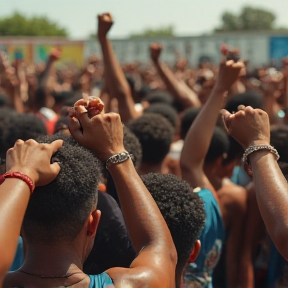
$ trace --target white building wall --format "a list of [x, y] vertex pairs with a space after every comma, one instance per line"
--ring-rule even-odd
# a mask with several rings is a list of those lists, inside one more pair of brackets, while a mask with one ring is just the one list
[[[149, 45], [154, 42], [160, 42], [163, 46], [163, 51], [161, 55], [161, 59], [166, 62], [171, 63], [175, 63], [175, 49], [181, 55], [187, 57], [190, 63], [195, 66], [199, 61], [200, 57], [206, 56], [211, 58], [214, 63], [218, 63], [221, 57], [220, 48], [221, 44], [225, 43], [230, 46], [239, 48], [241, 51], [241, 59], [249, 59], [252, 66], [256, 66], [268, 63], [270, 60], [269, 52], [270, 39], [271, 33], [252, 33], [243, 34], [231, 33], [229, 34], [222, 34], [194, 37], [183, 37], [163, 38], [155, 39], [151, 38], [131, 39], [112, 39], [111, 41], [115, 52], [120, 62], [126, 62], [139, 61], [145, 64], [149, 63]], [[94, 40], [86, 42], [85, 52], [85, 56], [88, 56], [94, 53], [101, 55], [100, 45]], [[188, 48], [190, 45], [191, 53], [187, 52]], [[279, 36], [288, 36], [287, 34]]]

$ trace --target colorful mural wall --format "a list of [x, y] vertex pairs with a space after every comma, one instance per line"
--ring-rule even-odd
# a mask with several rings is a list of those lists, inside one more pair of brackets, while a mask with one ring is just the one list
[[59, 62], [60, 63], [74, 62], [79, 68], [84, 62], [84, 41], [55, 40], [51, 39], [46, 40], [36, 39], [32, 39], [2, 38], [0, 41], [0, 50], [6, 52], [11, 60], [12, 61], [16, 59], [23, 59], [24, 62], [28, 64], [31, 63], [36, 63], [45, 62], [51, 50], [56, 47], [61, 49], [61, 58]]

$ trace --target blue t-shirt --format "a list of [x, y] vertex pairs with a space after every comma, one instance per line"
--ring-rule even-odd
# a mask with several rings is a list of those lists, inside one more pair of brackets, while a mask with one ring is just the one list
[[203, 189], [198, 192], [198, 194], [204, 203], [205, 214], [206, 214], [205, 224], [200, 236], [201, 246], [200, 252], [195, 262], [188, 264], [184, 272], [184, 281], [185, 287], [194, 287], [192, 283], [195, 283], [195, 287], [204, 288], [212, 287], [212, 276], [213, 270], [219, 260], [221, 254], [222, 244], [225, 238], [225, 230], [220, 209], [217, 201], [214, 196], [212, 192], [206, 189]]
[[9, 270], [9, 271], [13, 271], [17, 270], [22, 266], [24, 258], [23, 245], [23, 241], [22, 237], [19, 237], [18, 242], [18, 244], [16, 252], [12, 265]]
[[108, 274], [104, 272], [104, 273], [96, 275], [88, 275], [90, 279], [90, 283], [89, 288], [104, 288], [109, 285], [113, 284], [113, 282], [109, 275]]

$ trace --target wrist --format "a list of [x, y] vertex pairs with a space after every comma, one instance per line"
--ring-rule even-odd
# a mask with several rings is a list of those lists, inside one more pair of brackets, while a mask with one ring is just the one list
[[38, 176], [38, 175], [35, 170], [29, 169], [25, 168], [27, 167], [22, 167], [14, 166], [10, 168], [6, 173], [20, 172], [20, 173], [25, 175], [29, 177], [33, 182], [36, 187], [36, 182], [37, 182], [39, 177]]
[[264, 140], [265, 139], [261, 140], [263, 139], [258, 139], [256, 140], [252, 140], [248, 142], [247, 143], [243, 148], [246, 149], [251, 146], [267, 145], [270, 145], [270, 141], [268, 139]]
[[222, 86], [216, 84], [213, 89], [213, 92], [217, 94], [226, 94], [228, 91], [229, 90], [223, 87], [220, 87]]

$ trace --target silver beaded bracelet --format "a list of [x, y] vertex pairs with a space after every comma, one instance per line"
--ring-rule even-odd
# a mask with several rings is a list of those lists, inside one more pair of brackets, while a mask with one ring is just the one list
[[106, 164], [106, 169], [108, 169], [108, 164], [110, 163], [115, 164], [124, 162], [130, 158], [133, 160], [133, 155], [127, 152], [128, 151], [124, 151], [122, 152], [121, 152], [117, 154], [111, 156], [107, 159]]
[[269, 145], [258, 145], [254, 146], [251, 146], [246, 149], [243, 155], [242, 160], [242, 164], [247, 173], [251, 176], [252, 176], [252, 171], [250, 165], [250, 161], [248, 160], [248, 156], [254, 152], [258, 151], [259, 150], [267, 150], [271, 153], [275, 155], [277, 161], [279, 160], [280, 156], [278, 152], [273, 146]]

